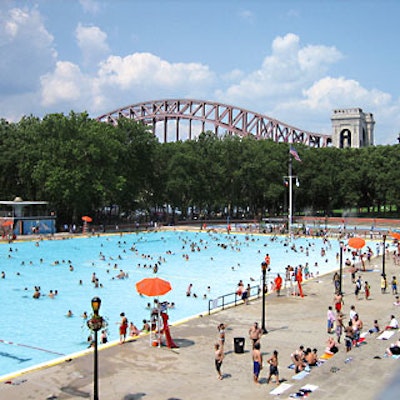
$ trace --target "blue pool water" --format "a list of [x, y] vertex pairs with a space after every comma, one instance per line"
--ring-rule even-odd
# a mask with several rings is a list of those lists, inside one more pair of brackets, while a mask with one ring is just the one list
[[[277, 272], [284, 273], [285, 266], [309, 263], [311, 272], [320, 274], [337, 269], [338, 242], [332, 239], [331, 246], [324, 246], [320, 239], [295, 239], [297, 253], [290, 249], [284, 238], [259, 235], [233, 234], [229, 235], [203, 232], [168, 231], [83, 238], [0, 244], [0, 271], [5, 271], [5, 279], [0, 279], [1, 322], [0, 329], [0, 376], [57, 358], [87, 348], [88, 329], [81, 315], [85, 311], [90, 315], [92, 298], [97, 295], [102, 301], [100, 313], [109, 322], [108, 331], [110, 340], [117, 340], [119, 316], [122, 312], [141, 329], [143, 319], [150, 317], [146, 305], [154, 299], [138, 296], [134, 284], [145, 277], [154, 276], [153, 270], [144, 266], [153, 266], [160, 260], [158, 276], [171, 282], [173, 290], [159, 299], [175, 303], [177, 308], [169, 310], [170, 324], [208, 310], [208, 300], [235, 291], [238, 281], [255, 284], [260, 282], [260, 265], [266, 253], [271, 255], [272, 280]], [[189, 283], [193, 284], [192, 293], [197, 293], [197, 298], [185, 296]], [[39, 299], [33, 299], [34, 286], [40, 286], [42, 295]], [[91, 282], [93, 272], [103, 287], [95, 288]], [[122, 268], [130, 277], [122, 280], [115, 278]], [[59, 292], [53, 300], [47, 296], [50, 290]], [[75, 315], [71, 318], [65, 317], [68, 310], [72, 310]], [[326, 247], [326, 255], [321, 257], [321, 247]], [[313, 267], [317, 261], [319, 268]], [[205, 293], [208, 299], [202, 299]]]

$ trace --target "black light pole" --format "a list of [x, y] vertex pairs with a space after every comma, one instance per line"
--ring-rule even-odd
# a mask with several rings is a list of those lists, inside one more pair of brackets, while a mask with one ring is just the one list
[[94, 332], [94, 389], [93, 400], [99, 400], [98, 393], [98, 332], [103, 326], [103, 318], [99, 315], [99, 311], [101, 303], [101, 299], [95, 296], [91, 301], [93, 311], [93, 315], [91, 319], [87, 323], [88, 327]]
[[268, 332], [265, 326], [265, 296], [266, 278], [267, 264], [265, 261], [261, 263], [262, 275], [262, 330], [263, 334], [268, 333]]
[[385, 260], [386, 244], [386, 234], [384, 234], [383, 237], [383, 247], [382, 264], [382, 274], [384, 278], [386, 278], [385, 267]]

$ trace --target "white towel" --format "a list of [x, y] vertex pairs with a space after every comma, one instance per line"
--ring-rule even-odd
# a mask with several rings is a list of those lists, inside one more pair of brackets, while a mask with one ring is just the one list
[[377, 339], [382, 340], [387, 340], [393, 336], [395, 332], [393, 331], [384, 331], [382, 334], [377, 337]]

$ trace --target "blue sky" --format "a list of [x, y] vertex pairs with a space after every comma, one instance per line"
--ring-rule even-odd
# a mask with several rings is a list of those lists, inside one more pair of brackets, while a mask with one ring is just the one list
[[332, 109], [359, 107], [374, 114], [375, 122], [375, 144], [395, 144], [400, 130], [400, 54], [398, 50], [400, 2], [396, 0], [246, 0], [9, 0], [1, 0], [0, 8], [0, 117], [17, 121], [24, 115], [43, 116], [52, 112], [87, 111], [93, 117], [138, 102], [168, 98], [192, 98], [221, 102], [264, 114], [304, 130], [330, 134]]

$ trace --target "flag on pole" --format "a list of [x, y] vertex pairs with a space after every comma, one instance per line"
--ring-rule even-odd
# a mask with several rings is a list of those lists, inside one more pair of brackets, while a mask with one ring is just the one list
[[295, 160], [300, 162], [302, 161], [299, 156], [295, 148], [291, 145], [290, 148], [290, 153], [294, 158]]

